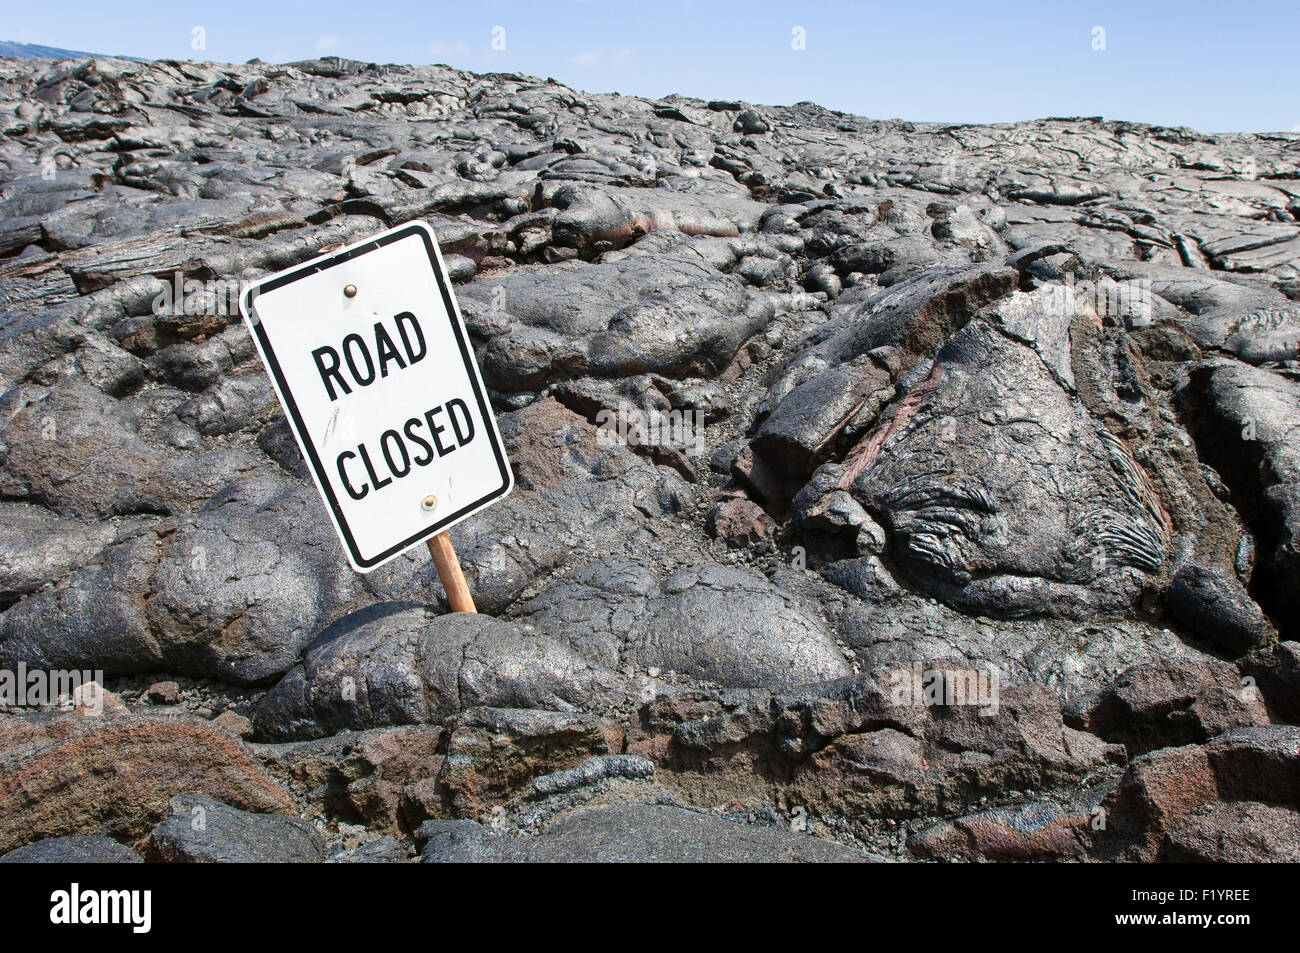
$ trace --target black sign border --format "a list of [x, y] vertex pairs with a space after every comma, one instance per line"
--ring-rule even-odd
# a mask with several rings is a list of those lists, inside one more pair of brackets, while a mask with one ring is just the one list
[[[266, 364], [271, 372], [282, 404], [289, 413], [290, 424], [301, 448], [306, 450], [319, 489], [328, 505], [354, 565], [365, 571], [371, 570], [413, 545], [436, 534], [465, 516], [508, 494], [514, 486], [513, 475], [500, 444], [498, 432], [464, 328], [435, 248], [431, 231], [424, 223], [414, 222], [373, 239], [257, 283], [244, 291], [243, 304]], [[307, 433], [306, 427], [256, 308], [256, 299], [259, 294], [270, 292], [308, 276], [318, 273], [416, 234], [422, 238], [481, 416], [492, 425], [486, 429], [503, 483], [500, 488], [434, 523], [370, 559], [363, 559], [316, 449]]]

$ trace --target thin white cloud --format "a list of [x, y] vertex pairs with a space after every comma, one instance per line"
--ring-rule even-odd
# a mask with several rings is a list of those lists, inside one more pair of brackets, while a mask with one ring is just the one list
[[451, 42], [439, 40], [434, 40], [428, 45], [429, 52], [436, 58], [448, 61], [455, 60], [463, 62], [471, 56], [471, 50], [470, 45], [462, 41]]
[[572, 63], [585, 68], [591, 68], [603, 65], [607, 63], [616, 67], [622, 67], [628, 65], [634, 59], [635, 51], [629, 47], [620, 47], [612, 51], [596, 50], [582, 50], [569, 58]]
[[340, 42], [339, 38], [335, 35], [331, 34], [323, 34], [315, 42], [314, 46], [317, 53], [322, 54], [330, 54], [335, 52], [339, 48]]

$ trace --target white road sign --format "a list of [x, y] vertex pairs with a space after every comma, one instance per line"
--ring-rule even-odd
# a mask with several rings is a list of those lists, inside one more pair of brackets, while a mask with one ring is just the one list
[[513, 480], [482, 380], [431, 228], [416, 221], [256, 282], [241, 295], [241, 310], [351, 563], [360, 572], [370, 571], [415, 544], [469, 516], [511, 492]]

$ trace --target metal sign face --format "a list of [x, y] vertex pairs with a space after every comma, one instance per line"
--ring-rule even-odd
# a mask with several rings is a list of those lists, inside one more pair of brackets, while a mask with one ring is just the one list
[[431, 228], [416, 221], [254, 283], [241, 295], [241, 310], [352, 566], [364, 573], [509, 494], [513, 479], [480, 374]]

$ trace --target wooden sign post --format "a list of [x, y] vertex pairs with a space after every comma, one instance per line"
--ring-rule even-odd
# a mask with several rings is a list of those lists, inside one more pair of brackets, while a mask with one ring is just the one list
[[476, 607], [461, 568], [447, 531], [443, 531], [429, 538], [427, 544], [448, 599], [449, 606], [453, 612], [477, 613]]
[[514, 483], [487, 395], [431, 228], [415, 221], [254, 283], [241, 295], [240, 308], [352, 567], [367, 573], [421, 542], [426, 542], [453, 611], [477, 611], [446, 529], [508, 495]]

